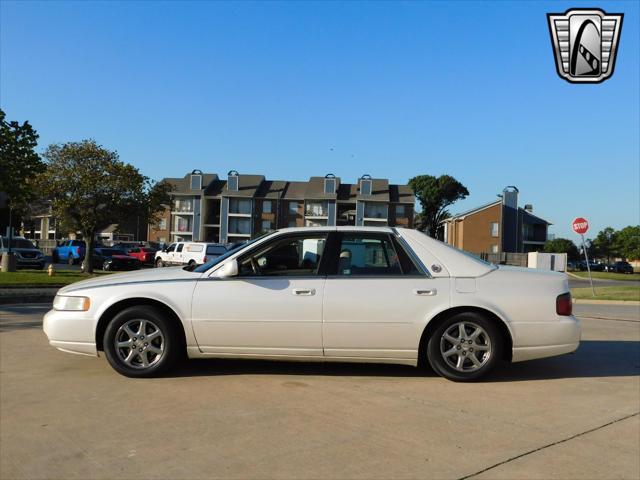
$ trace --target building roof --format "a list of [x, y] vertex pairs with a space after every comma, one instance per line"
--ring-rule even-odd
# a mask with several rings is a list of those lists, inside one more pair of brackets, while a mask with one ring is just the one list
[[414, 193], [409, 185], [389, 185], [389, 201], [395, 203], [401, 203], [414, 205], [415, 201]]
[[387, 179], [372, 179], [372, 188], [371, 195], [363, 195], [358, 191], [358, 200], [368, 201], [372, 201], [389, 202], [390, 198], [389, 189], [389, 183]]
[[280, 180], [272, 181], [266, 180], [262, 182], [255, 195], [255, 197], [260, 198], [279, 199], [284, 192], [287, 185], [287, 181], [278, 181]]
[[261, 184], [266, 178], [262, 175], [256, 175], [240, 174], [238, 177], [238, 191], [233, 191], [228, 189], [228, 184], [225, 184], [221, 194], [224, 196], [239, 197], [254, 197]]
[[350, 202], [355, 203], [358, 196], [359, 190], [358, 185], [354, 184], [347, 184], [341, 183], [337, 190], [337, 202]]
[[[523, 222], [525, 219], [530, 220], [525, 223], [536, 224], [543, 224], [552, 225], [552, 223], [547, 221], [536, 215], [535, 215], [531, 212], [519, 207], [519, 211], [523, 216]], [[527, 217], [531, 217], [532, 218], [527, 218]]]
[[472, 215], [491, 207], [501, 203], [503, 200], [499, 199], [480, 206], [470, 210], [454, 215], [447, 219], [440, 222], [443, 223], [462, 219], [468, 215]]
[[[331, 194], [325, 193], [324, 184], [326, 177], [311, 177], [307, 183], [307, 187], [305, 193], [305, 198], [310, 199], [336, 199], [338, 194], [334, 193]], [[335, 177], [336, 183], [336, 193], [339, 188], [341, 183], [339, 177]]]
[[307, 182], [291, 181], [287, 183], [285, 189], [284, 194], [282, 198], [288, 200], [304, 200], [305, 196], [305, 192], [307, 187]]
[[[191, 189], [190, 178], [192, 174], [191, 172], [180, 178], [165, 178], [164, 180], [172, 185], [172, 193], [190, 193], [195, 192]], [[202, 187], [203, 191], [212, 181], [218, 180], [218, 175], [210, 173], [202, 173]], [[202, 190], [197, 190], [195, 191], [200, 192]]]

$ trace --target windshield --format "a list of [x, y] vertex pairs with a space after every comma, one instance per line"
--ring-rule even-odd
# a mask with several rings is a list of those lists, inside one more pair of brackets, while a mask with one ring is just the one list
[[235, 246], [231, 249], [225, 253], [218, 257], [217, 257], [206, 263], [201, 265], [193, 270], [193, 272], [201, 273], [205, 272], [217, 264], [223, 261], [231, 256], [240, 250], [272, 234], [272, 232], [258, 237], [245, 243], [240, 244]]
[[[29, 241], [25, 239], [19, 238], [11, 238], [11, 246], [12, 248], [35, 249], [36, 247]], [[9, 241], [8, 237], [2, 237], [2, 243], [4, 248], [8, 248], [9, 245]]]

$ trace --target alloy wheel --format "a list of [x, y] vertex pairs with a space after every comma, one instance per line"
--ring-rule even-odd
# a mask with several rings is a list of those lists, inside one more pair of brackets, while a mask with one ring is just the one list
[[440, 340], [440, 352], [445, 362], [452, 368], [460, 372], [473, 372], [483, 367], [490, 359], [492, 352], [492, 347], [489, 335], [483, 328], [472, 322], [464, 321], [453, 324], [444, 332]]
[[116, 351], [118, 356], [123, 363], [128, 366], [137, 369], [146, 369], [158, 363], [164, 354], [165, 344], [164, 336], [159, 328], [154, 322], [144, 319], [134, 319], [128, 321], [121, 326], [116, 333], [114, 341]]

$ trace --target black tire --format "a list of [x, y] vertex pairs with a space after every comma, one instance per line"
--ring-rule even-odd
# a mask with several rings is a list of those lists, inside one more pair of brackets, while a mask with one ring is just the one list
[[196, 264], [195, 259], [194, 261], [193, 259], [189, 261], [188, 264], [189, 269], [191, 269], [195, 268]]
[[111, 264], [110, 266], [109, 262], [105, 261], [102, 266], [103, 271], [110, 271], [111, 269]]
[[[504, 340], [499, 329], [495, 323], [477, 312], [461, 312], [448, 318], [439, 325], [430, 337], [427, 346], [427, 356], [429, 363], [435, 372], [448, 379], [455, 381], [470, 381], [475, 380], [485, 375], [503, 358]], [[468, 336], [474, 327], [479, 327], [484, 331], [481, 337], [484, 341], [476, 346], [475, 340], [468, 340], [457, 342], [450, 342], [444, 337], [446, 333], [451, 332], [454, 327], [459, 329], [459, 325], [464, 322]], [[462, 359], [462, 371], [451, 364], [454, 354], [457, 359]], [[472, 364], [471, 354], [481, 364], [478, 368]], [[446, 358], [442, 353], [443, 349], [455, 352]], [[488, 354], [482, 353], [479, 349], [489, 347]], [[473, 345], [469, 345], [469, 341], [473, 341]], [[472, 351], [475, 346], [477, 351]]]
[[[167, 319], [164, 313], [153, 306], [145, 305], [130, 307], [117, 314], [108, 324], [103, 339], [103, 348], [108, 361], [114, 370], [125, 376], [135, 378], [153, 377], [158, 376], [170, 369], [179, 359], [184, 348], [180, 339], [177, 329], [171, 321]], [[147, 367], [139, 366], [137, 368], [126, 363], [122, 357], [128, 352], [127, 348], [118, 350], [115, 345], [116, 338], [122, 326], [136, 320], [144, 320], [153, 324], [162, 334], [163, 350], [159, 359]], [[136, 357], [141, 361], [142, 357]]]
[[164, 267], [164, 263], [162, 259], [161, 258], [157, 258], [155, 262], [155, 266], [158, 268], [160, 268]]

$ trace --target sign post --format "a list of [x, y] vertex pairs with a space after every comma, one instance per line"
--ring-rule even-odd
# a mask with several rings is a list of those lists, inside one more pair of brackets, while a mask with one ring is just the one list
[[588, 221], [585, 218], [579, 217], [573, 221], [572, 226], [574, 231], [581, 236], [583, 249], [587, 268], [589, 278], [593, 296], [596, 296], [592, 278], [586, 246], [584, 236], [584, 234], [588, 231], [589, 227]]

